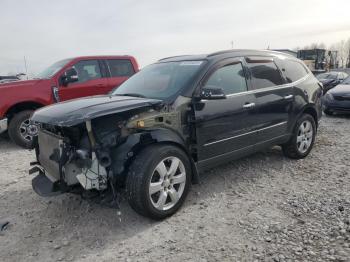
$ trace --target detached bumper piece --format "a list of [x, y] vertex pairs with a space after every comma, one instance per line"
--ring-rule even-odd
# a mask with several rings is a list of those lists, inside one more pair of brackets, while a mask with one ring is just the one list
[[44, 173], [40, 172], [39, 171], [39, 175], [32, 179], [32, 187], [35, 192], [39, 195], [45, 197], [58, 195], [62, 193], [58, 182], [52, 182]]
[[8, 129], [8, 119], [6, 118], [2, 118], [4, 119], [0, 119], [0, 134], [4, 132]]

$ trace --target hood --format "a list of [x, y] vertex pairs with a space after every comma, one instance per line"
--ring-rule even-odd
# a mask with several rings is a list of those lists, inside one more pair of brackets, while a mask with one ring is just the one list
[[10, 82], [4, 83], [0, 83], [0, 88], [18, 87], [25, 87], [37, 85], [38, 83], [43, 81], [47, 81], [47, 79], [36, 79], [34, 80], [22, 80]]
[[112, 96], [105, 95], [101, 96], [97, 96], [77, 99], [59, 103], [45, 107], [36, 111], [32, 116], [32, 120], [40, 123], [44, 123], [59, 126], [73, 126], [91, 119], [106, 115], [123, 112], [134, 109], [145, 107], [150, 107], [162, 103], [161, 100], [123, 96]]
[[341, 84], [339, 85], [338, 85], [329, 91], [327, 91], [333, 95], [342, 96], [350, 96], [350, 83], [349, 85], [345, 84]]

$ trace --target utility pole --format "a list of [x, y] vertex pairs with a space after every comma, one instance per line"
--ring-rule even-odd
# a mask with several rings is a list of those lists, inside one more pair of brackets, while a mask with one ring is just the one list
[[233, 49], [234, 42], [232, 40], [231, 43], [231, 49]]
[[28, 74], [27, 63], [25, 55], [24, 57], [24, 63], [26, 75], [27, 81], [28, 79]]

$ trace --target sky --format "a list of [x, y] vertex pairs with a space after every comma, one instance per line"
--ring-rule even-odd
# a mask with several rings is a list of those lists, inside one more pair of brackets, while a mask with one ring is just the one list
[[186, 54], [200, 54], [229, 49], [234, 48], [261, 49], [288, 49], [320, 42], [330, 45], [341, 40], [350, 38], [350, 0], [247, 0], [243, 1], [229, 0], [178, 0], [174, 1], [158, 0], [137, 1], [129, 0], [102, 0], [98, 1], [84, 0], [62, 0], [58, 1], [36, 0], [0, 0], [0, 74], [24, 72], [24, 57], [26, 58], [29, 75], [35, 75], [56, 61], [66, 58], [83, 55], [134, 55], [142, 67], [164, 57]]

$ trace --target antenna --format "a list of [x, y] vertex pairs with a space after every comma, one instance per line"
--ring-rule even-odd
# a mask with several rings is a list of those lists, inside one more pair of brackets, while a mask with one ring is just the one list
[[25, 55], [24, 57], [24, 63], [26, 75], [27, 81], [28, 79], [28, 74], [27, 63]]

